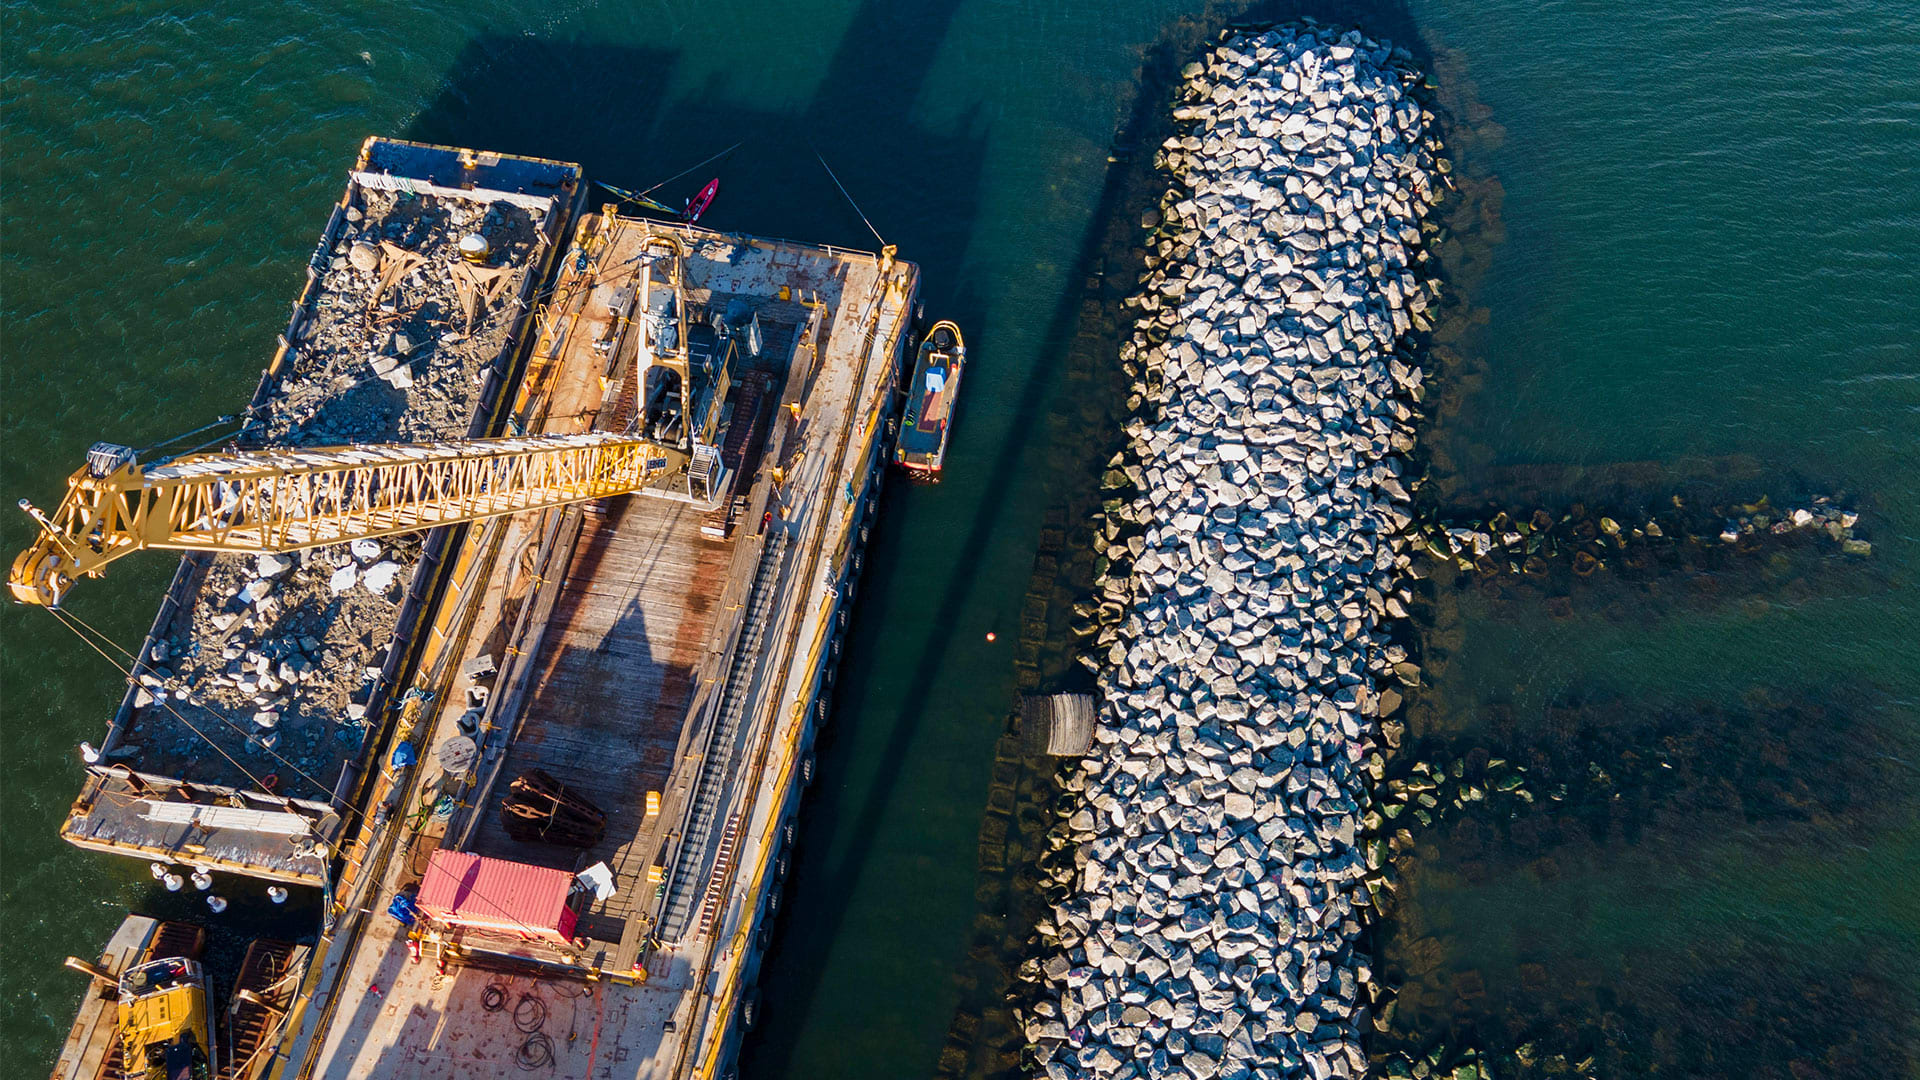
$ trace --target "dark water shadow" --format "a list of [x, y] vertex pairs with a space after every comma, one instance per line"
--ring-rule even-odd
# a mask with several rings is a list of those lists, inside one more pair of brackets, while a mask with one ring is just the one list
[[1543, 880], [1554, 875], [1542, 858], [1590, 859], [1644, 842], [1685, 844], [1733, 839], [1759, 849], [1836, 836], [1865, 837], [1897, 824], [1916, 768], [1906, 760], [1900, 728], [1910, 712], [1876, 690], [1830, 685], [1815, 692], [1756, 687], [1735, 704], [1711, 701], [1652, 703], [1606, 691], [1564, 694], [1534, 717], [1502, 704], [1484, 706], [1476, 734], [1418, 736], [1397, 753], [1376, 793], [1377, 804], [1415, 806], [1418, 793], [1432, 796], [1431, 827], [1398, 812], [1386, 828], [1409, 827], [1417, 841], [1440, 844], [1468, 882], [1525, 867]]
[[[720, 194], [701, 224], [718, 229], [874, 250], [879, 245], [814, 156], [818, 149], [885, 237], [925, 270], [923, 293], [932, 307], [946, 303], [973, 219], [986, 129], [971, 112], [951, 131], [927, 131], [909, 117], [917, 81], [939, 46], [941, 15], [915, 8], [916, 28], [937, 31], [904, 44], [873, 40], [875, 21], [868, 13], [855, 19], [812, 102], [800, 110], [778, 110], [730, 99], [716, 86], [682, 97], [668, 96], [680, 58], [673, 50], [504, 36], [478, 37], [461, 51], [455, 80], [408, 127], [406, 138], [578, 161], [589, 179], [644, 189], [739, 141], [739, 149], [656, 192], [661, 201], [676, 203], [714, 175], [721, 179]], [[589, 210], [616, 199], [597, 185], [588, 197]]]
[[[1395, 890], [1376, 928], [1378, 969], [1394, 992], [1370, 1049], [1378, 1063], [1437, 1052], [1449, 1067], [1471, 1048], [1484, 1052], [1500, 1076], [1907, 1076], [1920, 1050], [1916, 1003], [1899, 975], [1898, 948], [1880, 949], [1844, 915], [1818, 947], [1779, 939], [1766, 906], [1736, 918], [1660, 908], [1658, 895], [1693, 896], [1700, 866], [1750, 863], [1756, 876], [1898, 836], [1912, 779], [1909, 706], [1869, 687], [1842, 685], [1817, 689], [1754, 687], [1736, 701], [1647, 702], [1604, 691], [1571, 691], [1538, 711], [1482, 705], [1474, 734], [1415, 736], [1392, 761], [1375, 803], [1386, 819], [1374, 833], [1393, 855]], [[1621, 902], [1646, 905], [1655, 922], [1612, 944]], [[1490, 933], [1469, 929], [1487, 904], [1534, 914]]]
[[[1455, 1076], [1454, 1063], [1476, 1058], [1464, 1048], [1479, 1047], [1478, 1062], [1504, 1080], [1662, 1076], [1740, 1080], [1874, 1080], [1912, 1076], [1917, 1065], [1912, 1017], [1914, 1006], [1893, 959], [1879, 948], [1837, 943], [1814, 958], [1750, 944], [1689, 950], [1683, 955], [1626, 955], [1630, 973], [1578, 960], [1520, 964], [1517, 975], [1496, 969], [1436, 971], [1402, 987], [1393, 1024], [1369, 1044], [1378, 1064], [1388, 1052], [1437, 1061], [1433, 1076]], [[1388, 1077], [1409, 1075], [1403, 1066], [1376, 1070]]]

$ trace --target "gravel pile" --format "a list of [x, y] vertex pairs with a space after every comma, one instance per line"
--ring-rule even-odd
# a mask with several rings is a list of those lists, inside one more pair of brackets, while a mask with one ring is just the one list
[[1409, 493], [1403, 480], [1421, 368], [1393, 351], [1432, 303], [1419, 275], [1421, 224], [1442, 183], [1430, 116], [1407, 90], [1417, 80], [1405, 54], [1351, 33], [1280, 29], [1234, 34], [1188, 70], [1175, 118], [1186, 126], [1162, 151], [1176, 186], [1147, 225], [1155, 230], [1133, 341], [1122, 350], [1143, 401], [1117, 469], [1137, 495], [1111, 510], [1096, 669], [1103, 704], [1094, 746], [1070, 786], [1084, 786], [1084, 804], [1064, 824], [1078, 870], [1046, 924], [1040, 1001], [1024, 1021], [1037, 1059], [1049, 1077], [1361, 1076], [1369, 968], [1358, 942], [1374, 871], [1360, 837], [1378, 718], [1395, 679], [1418, 677], [1403, 650], [1385, 639], [1388, 604], [1404, 604]]

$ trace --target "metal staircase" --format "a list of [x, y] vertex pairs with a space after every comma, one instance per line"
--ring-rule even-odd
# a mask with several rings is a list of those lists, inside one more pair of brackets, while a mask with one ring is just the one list
[[741, 814], [730, 815], [722, 836], [720, 846], [709, 874], [701, 908], [700, 933], [703, 937], [711, 933], [713, 923], [721, 906], [720, 902], [723, 885], [730, 870], [738, 841], [741, 823]]
[[748, 708], [755, 667], [761, 654], [777, 589], [773, 588], [786, 542], [785, 534], [774, 530], [768, 534], [748, 597], [746, 618], [730, 664], [717, 719], [708, 739], [686, 822], [685, 834], [676, 852], [669, 881], [669, 893], [660, 924], [665, 941], [679, 941], [685, 934], [698, 902], [709, 908], [712, 902], [702, 897], [714, 891], [725, 867], [738, 826], [737, 817], [729, 825], [721, 854], [714, 859], [712, 881], [700, 874], [734, 767], [740, 727]]

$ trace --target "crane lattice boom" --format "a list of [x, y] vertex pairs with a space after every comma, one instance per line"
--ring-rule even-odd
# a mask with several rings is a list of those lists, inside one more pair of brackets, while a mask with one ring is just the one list
[[286, 551], [454, 524], [637, 491], [684, 461], [682, 454], [649, 441], [607, 432], [405, 444], [273, 449], [245, 452], [188, 455], [144, 470], [128, 448], [97, 443], [86, 466], [70, 478], [68, 493], [51, 518], [21, 502], [43, 527], [38, 539], [12, 565], [8, 585], [18, 601], [54, 607], [78, 576], [97, 576], [106, 563], [143, 548], [261, 553]]

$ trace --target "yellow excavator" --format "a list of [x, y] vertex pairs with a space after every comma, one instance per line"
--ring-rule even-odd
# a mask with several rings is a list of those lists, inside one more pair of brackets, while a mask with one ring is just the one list
[[42, 527], [36, 539], [11, 565], [8, 584], [15, 601], [56, 608], [80, 577], [99, 577], [106, 564], [141, 549], [277, 553], [448, 525], [635, 492], [650, 485], [686, 458], [674, 449], [642, 438], [603, 432], [403, 444], [269, 449], [186, 455], [144, 468], [130, 447], [95, 443], [58, 508], [49, 516], [23, 499], [19, 505]]
[[208, 1080], [210, 1074], [208, 1013], [204, 974], [200, 962], [178, 956], [151, 960], [128, 969], [118, 981], [118, 1023], [125, 1073], [129, 1080]]

